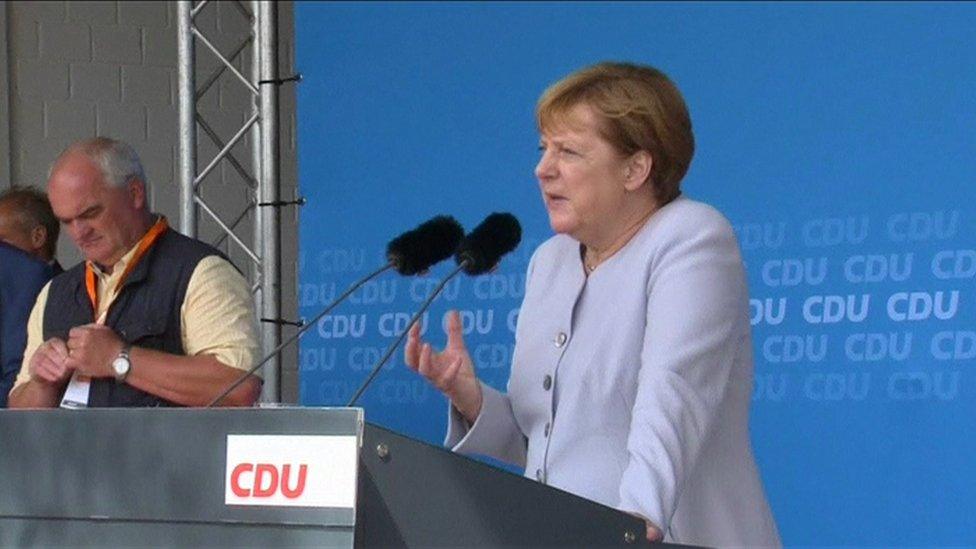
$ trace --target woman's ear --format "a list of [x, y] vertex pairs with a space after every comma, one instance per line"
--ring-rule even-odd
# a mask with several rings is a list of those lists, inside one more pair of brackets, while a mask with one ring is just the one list
[[653, 164], [653, 158], [649, 152], [641, 150], [633, 154], [627, 161], [625, 176], [625, 188], [629, 191], [633, 191], [639, 189], [644, 183], [648, 181]]

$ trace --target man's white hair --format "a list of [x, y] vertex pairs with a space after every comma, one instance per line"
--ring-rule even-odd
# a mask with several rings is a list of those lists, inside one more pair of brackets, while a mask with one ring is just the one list
[[116, 187], [122, 187], [136, 179], [142, 181], [146, 189], [146, 195], [149, 196], [149, 185], [144, 173], [143, 167], [137, 153], [132, 146], [125, 142], [106, 137], [95, 137], [74, 143], [65, 149], [55, 160], [51, 165], [48, 172], [48, 179], [55, 168], [66, 155], [76, 153], [82, 154], [91, 160], [99, 167], [106, 182], [110, 185]]

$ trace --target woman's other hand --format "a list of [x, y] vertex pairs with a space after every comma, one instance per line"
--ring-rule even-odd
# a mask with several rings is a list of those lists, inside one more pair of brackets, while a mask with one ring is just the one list
[[474, 423], [480, 412], [482, 404], [481, 388], [474, 370], [473, 364], [463, 339], [460, 317], [457, 311], [450, 311], [446, 329], [448, 339], [446, 347], [441, 352], [434, 352], [429, 344], [420, 340], [420, 323], [415, 324], [410, 330], [405, 350], [405, 361], [408, 366], [425, 378], [449, 398], [454, 406], [469, 423]]

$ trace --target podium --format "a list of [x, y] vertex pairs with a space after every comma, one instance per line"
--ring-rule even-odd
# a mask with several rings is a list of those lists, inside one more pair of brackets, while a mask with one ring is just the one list
[[161, 409], [0, 410], [0, 546], [97, 546], [242, 547], [301, 546], [330, 547], [501, 547], [518, 546], [645, 547], [643, 521], [630, 515], [364, 422], [361, 408]]

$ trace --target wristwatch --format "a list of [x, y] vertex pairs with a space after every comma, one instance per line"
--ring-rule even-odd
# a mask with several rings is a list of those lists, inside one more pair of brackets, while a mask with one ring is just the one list
[[116, 381], [120, 383], [124, 381], [129, 373], [131, 368], [131, 364], [129, 356], [131, 348], [131, 344], [126, 343], [118, 355], [113, 361], [111, 365], [114, 372]]

